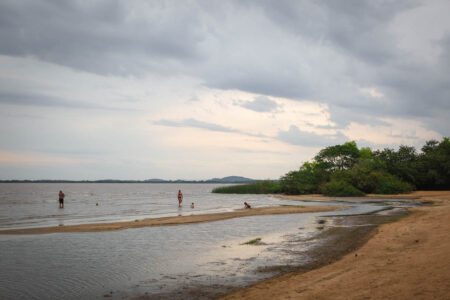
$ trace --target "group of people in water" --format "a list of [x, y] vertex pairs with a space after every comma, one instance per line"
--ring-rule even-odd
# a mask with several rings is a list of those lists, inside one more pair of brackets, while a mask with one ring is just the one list
[[[63, 191], [61, 190], [60, 190], [58, 195], [59, 199], [59, 208], [64, 208], [64, 201], [65, 195]], [[183, 194], [180, 189], [178, 192], [178, 207], [181, 208], [182, 206], [183, 198]], [[246, 202], [244, 202], [244, 206], [246, 209], [250, 209], [252, 207]], [[191, 209], [195, 208], [195, 205], [193, 201], [191, 204]], [[98, 203], [95, 204], [98, 206]]]

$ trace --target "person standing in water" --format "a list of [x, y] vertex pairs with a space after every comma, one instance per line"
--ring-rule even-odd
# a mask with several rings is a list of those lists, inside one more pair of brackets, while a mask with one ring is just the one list
[[183, 195], [180, 189], [178, 192], [178, 197], [179, 207], [181, 207], [183, 199]]
[[65, 195], [60, 189], [59, 194], [59, 208], [64, 208], [64, 199]]

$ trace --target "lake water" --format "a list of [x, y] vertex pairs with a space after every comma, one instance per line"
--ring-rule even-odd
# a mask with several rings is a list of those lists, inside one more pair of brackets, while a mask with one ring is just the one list
[[[235, 195], [213, 194], [210, 190], [220, 185], [208, 184], [58, 184], [10, 183], [0, 184], [0, 228], [38, 227], [88, 223], [104, 222], [140, 219], [144, 218], [196, 214], [231, 211], [243, 207], [244, 201], [260, 206], [281, 205], [280, 200], [264, 195]], [[63, 190], [66, 196], [64, 209], [58, 209], [58, 190]], [[177, 191], [182, 190], [184, 197], [182, 209], [178, 208]], [[195, 202], [195, 209], [190, 208], [191, 202]]]
[[[317, 217], [340, 214], [344, 215], [364, 213], [386, 208], [375, 204], [352, 204], [349, 208], [338, 212], [249, 217], [205, 223], [132, 229], [110, 232], [84, 233], [64, 233], [22, 236], [0, 236], [0, 299], [102, 299], [106, 293], [114, 299], [130, 298], [139, 295], [148, 295], [158, 298], [168, 294], [167, 298], [198, 298], [179, 290], [192, 287], [215, 288], [245, 285], [273, 275], [269, 272], [264, 273], [254, 272], [261, 267], [283, 264], [299, 264], [308, 257], [297, 255], [316, 245], [309, 240], [317, 234]], [[209, 193], [216, 185], [203, 184], [0, 184], [0, 228], [28, 227], [84, 223], [225, 211], [242, 208], [244, 200], [256, 207], [281, 204], [314, 205], [318, 203], [283, 201], [264, 195], [225, 195]], [[57, 193], [61, 188], [66, 194], [65, 209], [58, 209]], [[178, 189], [184, 192], [184, 207], [179, 210], [176, 196]], [[243, 245], [247, 241], [259, 237], [266, 244], [259, 246]], [[190, 202], [195, 202], [196, 207], [193, 211], [189, 206]], [[331, 202], [327, 204], [343, 205]], [[175, 290], [179, 294], [170, 294]]]

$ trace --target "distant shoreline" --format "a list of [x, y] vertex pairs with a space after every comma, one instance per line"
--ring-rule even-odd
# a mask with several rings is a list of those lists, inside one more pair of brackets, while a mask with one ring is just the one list
[[203, 214], [195, 215], [177, 216], [154, 218], [150, 218], [132, 221], [127, 221], [104, 223], [96, 223], [73, 225], [45, 227], [16, 229], [4, 229], [0, 230], [0, 234], [8, 234], [12, 235], [21, 234], [40, 234], [59, 233], [82, 232], [99, 232], [121, 230], [125, 229], [158, 226], [178, 225], [216, 221], [242, 217], [264, 215], [277, 215], [284, 214], [307, 213], [333, 211], [338, 210], [343, 208], [343, 206], [302, 206], [291, 205], [287, 206], [264, 207], [248, 209], [241, 209], [231, 212]]
[[103, 183], [132, 183], [143, 184], [150, 183], [173, 184], [187, 183], [206, 184], [243, 184], [247, 182], [231, 182], [209, 181], [184, 181], [180, 180], [170, 181], [141, 181], [115, 180], [107, 181], [109, 180], [87, 181], [82, 181], [60, 180], [0, 180], [0, 183]]
[[0, 183], [138, 183], [142, 184], [149, 183], [171, 183], [180, 184], [184, 183], [213, 184], [242, 184], [254, 182], [259, 180], [257, 180], [240, 176], [228, 176], [221, 178], [214, 178], [203, 180], [185, 180], [181, 179], [171, 180], [156, 178], [141, 180], [131, 180], [109, 179], [87, 180], [77, 180], [55, 179], [34, 179], [36, 180], [26, 179], [23, 180], [15, 179], [0, 180]]

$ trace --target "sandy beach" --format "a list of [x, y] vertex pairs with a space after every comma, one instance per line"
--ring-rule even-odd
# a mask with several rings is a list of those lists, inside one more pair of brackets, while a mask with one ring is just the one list
[[301, 213], [324, 212], [342, 209], [344, 206], [303, 206], [289, 205], [287, 206], [265, 207], [247, 209], [243, 209], [230, 212], [195, 215], [153, 218], [131, 221], [73, 225], [34, 228], [16, 229], [0, 230], [0, 234], [42, 234], [68, 232], [95, 232], [108, 231], [155, 226], [163, 226], [187, 224], [216, 221], [242, 217], [264, 215], [271, 215], [288, 214]]
[[[410, 208], [410, 215], [396, 222], [385, 224], [377, 228], [368, 241], [358, 249], [344, 256], [338, 261], [308, 272], [294, 272], [261, 282], [228, 295], [222, 299], [448, 299], [450, 292], [450, 191], [433, 191], [425, 192], [421, 191], [406, 195], [394, 195], [386, 197], [377, 195], [370, 195], [367, 199], [381, 198], [398, 199], [415, 199], [430, 204], [425, 206]], [[318, 195], [313, 197], [309, 196], [287, 196], [292, 200], [306, 199], [311, 200], [331, 200]]]

